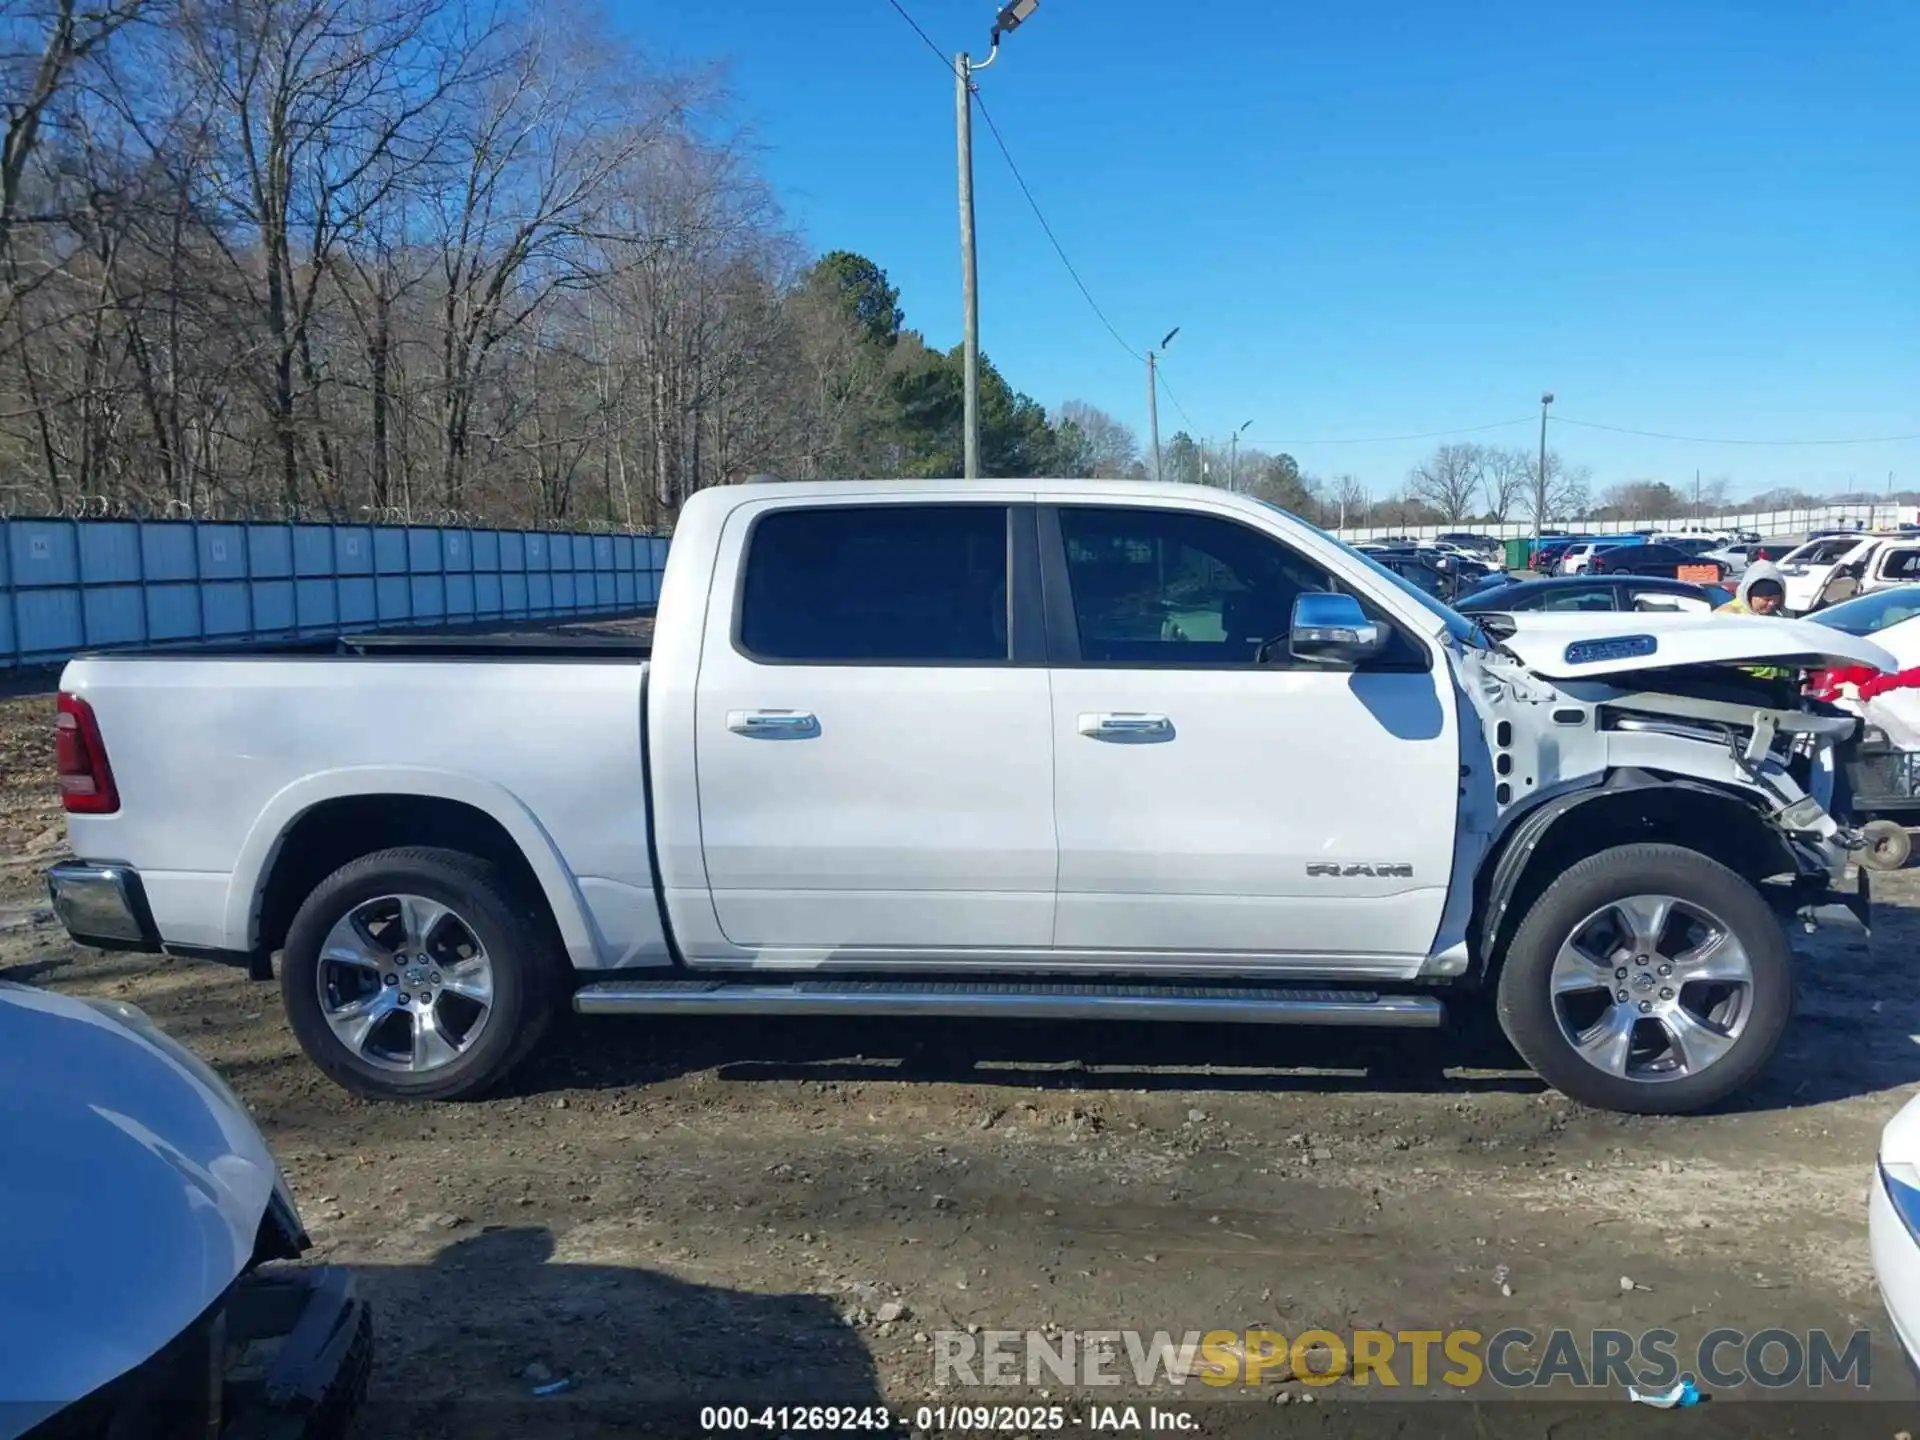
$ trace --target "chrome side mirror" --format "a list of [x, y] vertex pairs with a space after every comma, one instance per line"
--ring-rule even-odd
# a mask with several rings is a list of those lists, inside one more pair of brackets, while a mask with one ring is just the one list
[[1290, 651], [1295, 660], [1327, 664], [1360, 664], [1384, 651], [1389, 639], [1386, 627], [1369, 619], [1356, 599], [1348, 594], [1308, 593], [1296, 597], [1291, 618]]

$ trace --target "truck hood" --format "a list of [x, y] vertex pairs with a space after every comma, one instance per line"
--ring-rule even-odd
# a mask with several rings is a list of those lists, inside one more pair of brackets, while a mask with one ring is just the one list
[[1550, 679], [1582, 678], [1701, 665], [1765, 664], [1805, 668], [1854, 665], [1890, 672], [1899, 667], [1891, 655], [1870, 641], [1804, 620], [1721, 614], [1605, 613], [1593, 614], [1512, 612], [1512, 631], [1501, 643], [1531, 670]]

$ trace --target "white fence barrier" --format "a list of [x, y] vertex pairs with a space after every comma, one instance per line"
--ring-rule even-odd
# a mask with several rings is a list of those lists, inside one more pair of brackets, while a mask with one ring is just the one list
[[[1814, 530], [1858, 526], [1863, 529], [1920, 523], [1920, 507], [1899, 504], [1833, 503], [1813, 507], [1762, 512], [1732, 512], [1699, 518], [1673, 518], [1661, 520], [1556, 520], [1545, 528], [1581, 535], [1624, 534], [1650, 529], [1660, 533], [1737, 531], [1755, 533], [1765, 537], [1802, 535]], [[1531, 521], [1490, 523], [1467, 522], [1399, 527], [1391, 524], [1338, 529], [1340, 537], [1351, 540], [1399, 536], [1430, 540], [1443, 533], [1463, 532], [1503, 539], [1529, 537], [1535, 532]]]

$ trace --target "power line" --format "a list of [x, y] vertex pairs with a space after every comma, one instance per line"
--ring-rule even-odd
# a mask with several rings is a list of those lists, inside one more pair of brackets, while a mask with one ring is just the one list
[[1379, 444], [1478, 433], [1524, 424], [1531, 424], [1537, 421], [1537, 415], [1468, 427], [1390, 435], [1365, 437], [1348, 437], [1328, 439], [1254, 440], [1243, 442], [1249, 445], [1284, 448], [1290, 446], [1304, 448], [1312, 446]]
[[975, 90], [974, 98], [994, 140], [1041, 227], [1063, 265], [1092, 310], [1116, 342], [1135, 360], [1144, 362], [1144, 357], [1129, 344], [1110, 321], [1082, 279], [1061, 245], [1023, 177], [997, 125], [979, 93]]
[[1555, 414], [1553, 423], [1648, 438], [1693, 443], [1739, 446], [1795, 447], [1806, 446], [1840, 446], [1894, 443], [1920, 439], [1920, 433], [1873, 437], [1812, 439], [1798, 440], [1714, 438], [1656, 432], [1583, 421]]
[[940, 61], [941, 65], [951, 74], [955, 72], [951, 58], [935, 43], [921, 26], [897, 0], [888, 0], [889, 4], [914, 31]]

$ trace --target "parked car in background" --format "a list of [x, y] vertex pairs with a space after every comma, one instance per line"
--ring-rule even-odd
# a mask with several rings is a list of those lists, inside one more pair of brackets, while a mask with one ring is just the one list
[[1860, 595], [1920, 581], [1920, 539], [1900, 534], [1876, 534], [1831, 569], [1808, 609], [1808, 613], [1816, 613], [1828, 607], [1846, 602]]
[[1515, 581], [1478, 588], [1454, 603], [1462, 614], [1538, 611], [1611, 612], [1621, 611], [1707, 613], [1732, 599], [1732, 592], [1719, 585], [1700, 585], [1657, 577], [1626, 574], [1596, 576], [1588, 575]]
[[1495, 570], [1460, 587], [1452, 603], [1455, 609], [1460, 609], [1465, 600], [1479, 595], [1502, 589], [1516, 582], [1506, 571]]
[[1375, 561], [1412, 582], [1428, 594], [1449, 602], [1492, 572], [1492, 567], [1456, 551], [1444, 551], [1430, 547], [1377, 547], [1368, 552]]
[[[215, 1071], [130, 1003], [73, 997], [0, 981], [0, 1147], [6, 1174], [0, 1196], [0, 1436], [213, 1440], [218, 1437], [344, 1437], [365, 1394], [372, 1363], [372, 1314], [344, 1268], [278, 1265], [299, 1257], [310, 1245], [288, 1187], [247, 1109]], [[257, 1342], [278, 1352], [256, 1366], [245, 1350]]]
[[1444, 532], [1436, 537], [1437, 541], [1451, 545], [1463, 550], [1485, 556], [1498, 557], [1503, 553], [1503, 543], [1497, 538], [1472, 532]]
[[1530, 568], [1541, 574], [1557, 574], [1559, 562], [1570, 548], [1580, 541], [1580, 537], [1562, 537], [1550, 539], [1543, 536], [1541, 543], [1534, 549], [1530, 558]]
[[1786, 590], [1784, 608], [1789, 615], [1803, 615], [1817, 607], [1836, 569], [1857, 560], [1863, 560], [1876, 543], [1876, 538], [1849, 532], [1843, 534], [1818, 536], [1790, 551], [1777, 562]]
[[1561, 575], [1575, 575], [1585, 572], [1590, 566], [1595, 556], [1604, 551], [1628, 546], [1637, 543], [1633, 537], [1607, 537], [1574, 543], [1561, 556], [1557, 569]]
[[1637, 574], [1689, 580], [1698, 583], [1702, 581], [1717, 582], [1726, 579], [1726, 568], [1718, 562], [1669, 545], [1647, 543], [1611, 547], [1595, 552], [1586, 569], [1593, 574]]
[[1759, 561], [1777, 562], [1789, 547], [1773, 542], [1743, 539], [1702, 552], [1705, 558], [1717, 561], [1724, 567], [1727, 578], [1738, 579], [1750, 564]]
[[1650, 536], [1647, 543], [1662, 544], [1692, 555], [1699, 555], [1711, 551], [1726, 542], [1720, 537], [1690, 536]]

